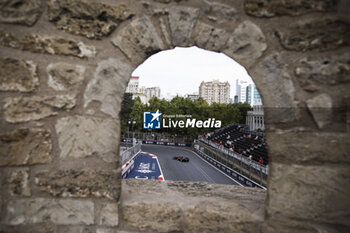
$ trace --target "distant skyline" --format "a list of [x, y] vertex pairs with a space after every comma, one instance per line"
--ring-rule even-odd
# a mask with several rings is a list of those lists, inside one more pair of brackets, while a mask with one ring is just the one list
[[246, 71], [244, 67], [229, 57], [222, 53], [207, 51], [194, 46], [194, 47], [185, 48], [177, 47], [175, 49], [163, 51], [156, 54], [147, 59], [147, 60], [133, 71], [132, 76], [139, 76], [139, 86], [151, 87], [158, 86], [161, 88], [161, 98], [166, 98], [168, 93], [174, 95], [178, 94], [183, 95], [187, 94], [198, 93], [199, 84], [203, 81], [210, 81], [214, 80], [227, 81], [231, 84], [230, 94], [230, 98], [233, 98], [235, 93], [235, 84], [237, 79], [247, 81], [250, 83], [254, 83]]

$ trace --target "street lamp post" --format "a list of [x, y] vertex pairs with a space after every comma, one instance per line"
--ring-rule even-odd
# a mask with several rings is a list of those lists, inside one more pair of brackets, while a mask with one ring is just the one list
[[128, 121], [129, 127], [130, 130], [130, 124], [131, 126], [132, 134], [132, 138], [133, 146], [135, 146], [136, 142], [134, 128], [135, 124], [136, 126], [136, 121], [132, 119]]

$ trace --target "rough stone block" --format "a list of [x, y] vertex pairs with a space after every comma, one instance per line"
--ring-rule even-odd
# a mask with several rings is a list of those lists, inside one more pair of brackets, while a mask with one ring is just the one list
[[104, 4], [98, 1], [76, 0], [52, 0], [47, 2], [49, 7], [48, 12], [49, 20], [55, 24], [58, 29], [66, 30], [74, 34], [84, 36], [91, 39], [100, 39], [103, 37], [107, 36], [123, 21], [132, 16], [132, 15], [126, 5], [110, 5]]
[[335, 11], [337, 4], [338, 0], [328, 0], [324, 1], [314, 0], [271, 0], [244, 0], [244, 9], [247, 14], [252, 15], [258, 17], [271, 17], [281, 15], [299, 15], [319, 11], [323, 12], [330, 11]]
[[199, 9], [195, 8], [186, 7], [180, 6], [174, 6], [170, 8], [169, 16], [169, 20], [172, 38], [173, 45], [176, 46], [190, 46], [189, 41], [190, 43], [190, 39], [192, 32], [193, 28], [197, 19], [199, 15]]
[[38, 224], [22, 226], [17, 226], [1, 225], [0, 223], [0, 233], [58, 233], [53, 226], [43, 226], [42, 224]]
[[269, 132], [267, 135], [267, 140], [269, 147], [269, 152], [273, 157], [273, 161], [277, 162], [302, 163], [308, 162], [311, 163], [322, 163], [326, 162], [343, 163], [350, 163], [350, 154], [346, 152], [350, 151], [350, 144], [349, 135], [345, 133], [305, 132], [279, 131], [275, 132]]
[[41, 35], [29, 34], [26, 35], [21, 38], [18, 38], [10, 33], [2, 30], [0, 30], [0, 45], [12, 48], [38, 53], [42, 53], [60, 55], [68, 55], [77, 57], [82, 58], [94, 57], [96, 53], [95, 47], [86, 45], [82, 42], [77, 41], [75, 40], [56, 37], [50, 37]]
[[123, 216], [125, 223], [136, 228], [140, 231], [152, 231], [163, 232], [180, 231], [181, 227], [182, 217], [182, 210], [178, 204], [166, 203], [148, 203], [140, 202], [138, 203], [126, 203], [122, 205], [123, 211]]
[[128, 231], [124, 231], [120, 230], [112, 229], [98, 228], [96, 231], [96, 233], [140, 233], [142, 232]]
[[[228, 203], [209, 201], [202, 201], [196, 206], [185, 211], [184, 216], [184, 225], [185, 233], [201, 233], [224, 232], [233, 232], [237, 233], [244, 232], [249, 232], [253, 233], [258, 232], [259, 227], [260, 223], [258, 219], [253, 217], [250, 211], [243, 206], [238, 205], [237, 203], [233, 203], [227, 202]], [[259, 220], [262, 222], [262, 219]]]
[[333, 50], [342, 46], [348, 45], [350, 40], [350, 36], [349, 23], [335, 18], [319, 17], [319, 18], [292, 23], [288, 26], [278, 29], [276, 33], [283, 47], [289, 50], [300, 51], [306, 51], [315, 50], [324, 51]]
[[99, 223], [100, 225], [113, 226], [118, 226], [118, 215], [119, 217], [118, 210], [118, 203], [108, 203], [104, 205], [101, 210]]
[[332, 123], [332, 106], [333, 108], [332, 100], [330, 96], [326, 94], [321, 94], [314, 97], [307, 100], [306, 99], [306, 104], [308, 109], [311, 113], [312, 116], [318, 127], [318, 128], [322, 129], [326, 127], [328, 125]]
[[89, 201], [73, 200], [59, 200], [40, 198], [33, 199], [19, 199], [7, 202], [7, 214], [4, 223], [11, 225], [29, 224], [42, 223], [49, 223], [66, 225], [79, 224], [90, 225], [94, 223], [94, 206], [93, 202]]
[[128, 64], [120, 60], [110, 58], [112, 59], [104, 60], [99, 63], [93, 78], [88, 84], [86, 90], [84, 94], [84, 107], [88, 106], [90, 102], [97, 101], [102, 103], [101, 107], [101, 111], [115, 118], [119, 118], [119, 114], [124, 93], [132, 71], [132, 67]]
[[25, 122], [29, 121], [42, 119], [50, 116], [57, 115], [61, 111], [69, 111], [75, 106], [76, 102], [76, 95], [59, 95], [51, 96], [49, 95], [47, 96], [18, 97], [10, 98], [6, 98], [4, 108], [4, 114], [6, 121], [13, 123], [21, 122]]
[[37, 66], [31, 61], [26, 61], [9, 58], [4, 59], [0, 59], [0, 71], [1, 69], [0, 78], [0, 91], [16, 91], [29, 92], [34, 90], [39, 84], [39, 79], [37, 73]]
[[[314, 227], [316, 225], [312, 224], [312, 225], [308, 223], [303, 221], [303, 222], [294, 221], [290, 219], [282, 221], [278, 220], [267, 220], [262, 224], [261, 231], [263, 233], [281, 233], [279, 232], [288, 233], [302, 232], [305, 233], [319, 233], [318, 229]], [[331, 232], [333, 231], [328, 231]]]
[[252, 71], [252, 76], [256, 78], [254, 80], [259, 88], [259, 91], [264, 98], [264, 102], [265, 122], [269, 123], [280, 122], [287, 122], [295, 120], [297, 115], [294, 104], [295, 94], [295, 90], [294, 85], [291, 78], [288, 73], [284, 69], [284, 62], [281, 55], [278, 53], [273, 53], [262, 60]]
[[63, 225], [61, 226], [57, 226], [57, 233], [96, 233], [96, 232], [93, 226], [67, 226]]
[[135, 19], [119, 31], [118, 35], [112, 39], [112, 44], [121, 49], [128, 57], [130, 59], [136, 63], [140, 64], [146, 59], [153, 54], [165, 49], [164, 43], [159, 36], [152, 22], [148, 17], [144, 16], [144, 17]]
[[50, 64], [47, 68], [48, 77], [49, 77], [48, 81], [48, 85], [52, 88], [59, 91], [66, 90], [75, 89], [79, 87], [82, 83], [84, 79], [85, 67], [80, 65], [75, 65], [61, 62], [59, 63]]
[[279, 220], [293, 219], [297, 221], [309, 221], [328, 224], [337, 224], [350, 227], [348, 219], [350, 212], [350, 196], [347, 194], [350, 189], [350, 167], [347, 165], [336, 165], [332, 163], [319, 165], [320, 166], [313, 165], [305, 166], [290, 164], [270, 163], [269, 184], [269, 194], [267, 204], [267, 213], [270, 217], [272, 221]]
[[90, 156], [95, 156], [100, 158], [107, 162], [115, 162], [120, 163], [117, 146], [119, 141], [119, 128], [116, 120], [95, 118], [95, 117], [73, 116], [59, 119], [56, 125], [56, 130], [58, 137], [58, 141], [61, 152], [60, 157], [61, 159], [74, 158], [82, 158]]
[[35, 183], [39, 186], [41, 190], [47, 192], [56, 197], [76, 197], [80, 198], [85, 197], [104, 197], [113, 200], [118, 200], [120, 195], [121, 185], [121, 176], [120, 172], [115, 171], [111, 171], [91, 170], [86, 169], [84, 170], [69, 170], [49, 171], [47, 170], [36, 173], [35, 178]]
[[50, 132], [46, 130], [42, 129], [29, 129], [21, 129], [13, 132], [0, 135], [0, 166], [5, 166], [28, 165], [35, 164], [50, 163], [52, 160], [51, 152], [52, 148], [52, 144]]
[[13, 171], [10, 175], [8, 182], [9, 182], [9, 191], [12, 196], [30, 196], [31, 194], [31, 190], [29, 186], [29, 178], [28, 169], [21, 169], [19, 170]]
[[0, 2], [0, 22], [9, 23], [23, 24], [24, 25], [31, 26], [37, 21], [41, 14], [43, 9], [42, 2], [44, 1], [40, 0], [27, 0], [23, 1], [13, 0], [4, 0]]
[[345, 54], [329, 56], [323, 56], [315, 58], [306, 57], [299, 60], [297, 65], [295, 69], [295, 74], [298, 79], [300, 86], [304, 88], [304, 90], [309, 91], [317, 91], [320, 87], [320, 85], [338, 85], [348, 83], [350, 83], [350, 57], [349, 53]]
[[216, 28], [213, 26], [199, 21], [195, 29], [195, 42], [198, 47], [209, 50], [214, 51], [220, 51], [225, 46], [227, 41], [229, 37], [228, 33], [225, 30]]
[[224, 20], [231, 21], [235, 20], [235, 17], [237, 13], [237, 11], [235, 8], [228, 5], [224, 4], [218, 2], [205, 0], [202, 4], [202, 9], [206, 15], [211, 15], [209, 16], [215, 17], [216, 21], [221, 22], [219, 23], [226, 21]]
[[237, 27], [231, 36], [227, 43], [227, 45], [223, 52], [236, 60], [240, 63], [247, 68], [256, 61], [257, 58], [261, 57], [264, 51], [266, 50], [267, 46], [264, 34], [258, 26], [250, 21], [246, 20]]

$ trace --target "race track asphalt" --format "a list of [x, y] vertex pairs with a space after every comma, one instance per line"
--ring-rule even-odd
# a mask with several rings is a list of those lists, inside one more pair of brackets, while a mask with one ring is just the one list
[[[212, 183], [219, 184], [226, 184], [239, 185], [235, 181], [229, 178], [218, 170], [210, 165], [189, 149], [178, 147], [173, 147], [157, 145], [142, 145], [142, 151], [151, 153], [157, 155], [165, 180], [184, 181], [195, 181]], [[184, 156], [189, 158], [191, 160], [188, 162], [181, 162], [173, 159], [174, 156]]]

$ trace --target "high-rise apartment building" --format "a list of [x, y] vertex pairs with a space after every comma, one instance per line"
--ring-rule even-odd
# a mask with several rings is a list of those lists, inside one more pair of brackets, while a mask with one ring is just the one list
[[209, 82], [204, 82], [203, 80], [199, 87], [199, 97], [203, 98], [209, 104], [211, 104], [215, 102], [218, 103], [224, 103], [228, 104], [230, 101], [230, 86], [229, 82], [220, 82], [217, 80], [216, 80]]

